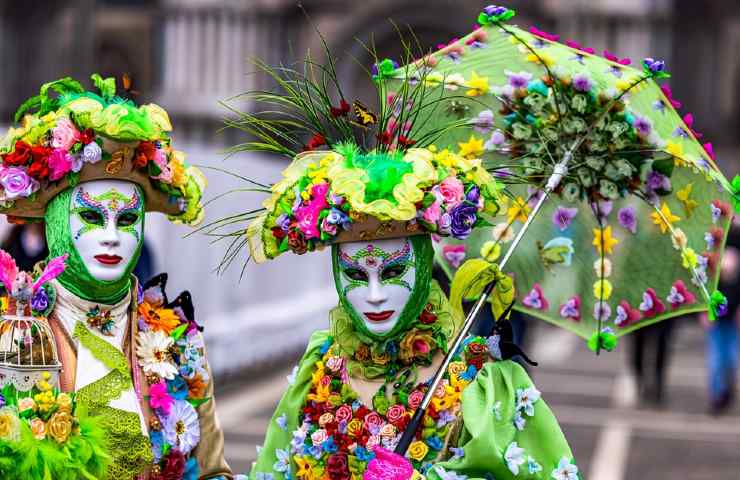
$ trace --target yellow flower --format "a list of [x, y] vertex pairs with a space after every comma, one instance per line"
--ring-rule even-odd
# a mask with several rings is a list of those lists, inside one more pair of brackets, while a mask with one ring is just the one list
[[697, 256], [695, 252], [692, 248], [687, 248], [682, 251], [682, 264], [684, 268], [691, 270], [696, 268], [698, 263]]
[[307, 395], [307, 399], [315, 401], [321, 403], [326, 402], [329, 398], [331, 393], [330, 388], [330, 384], [323, 385], [320, 383], [316, 385], [316, 393], [311, 393]]
[[466, 158], [471, 159], [477, 158], [483, 155], [484, 149], [484, 143], [482, 139], [478, 139], [472, 134], [467, 142], [462, 142], [458, 143], [460, 149], [459, 151], [459, 155]]
[[361, 434], [363, 425], [361, 421], [355, 418], [348, 423], [347, 428], [348, 436], [355, 437]]
[[17, 441], [20, 437], [20, 420], [15, 411], [15, 410], [9, 407], [0, 408], [0, 440], [5, 441]]
[[487, 241], [482, 245], [480, 253], [482, 258], [489, 262], [493, 263], [500, 257], [501, 253], [501, 247], [499, 243], [492, 241]]
[[305, 458], [296, 456], [294, 460], [298, 469], [296, 473], [297, 477], [302, 480], [314, 480], [315, 478], [313, 471], [312, 465]]
[[612, 226], [608, 226], [602, 230], [599, 228], [594, 228], [593, 231], [594, 238], [592, 243], [600, 254], [606, 253], [611, 254], [614, 246], [619, 243], [618, 239], [612, 237]]
[[3, 296], [0, 300], [0, 314], [3, 314], [7, 312], [8, 304], [8, 300], [7, 296]]
[[525, 199], [520, 196], [518, 196], [513, 202], [511, 206], [507, 209], [508, 220], [508, 224], [511, 224], [514, 220], [518, 220], [522, 222], [526, 222], [531, 209], [530, 208]]
[[608, 300], [611, 296], [613, 287], [609, 280], [604, 279], [598, 281], [594, 283], [593, 289], [594, 295], [596, 299]]
[[681, 218], [675, 215], [674, 216], [665, 202], [663, 202], [661, 208], [659, 212], [656, 211], [651, 214], [654, 224], [658, 225], [661, 229], [661, 233], [664, 234], [672, 227], [673, 223], [681, 220]]
[[554, 59], [550, 55], [540, 51], [537, 54], [531, 53], [526, 56], [526, 61], [534, 63], [543, 64], [548, 67], [552, 66], [554, 63]]
[[471, 97], [483, 95], [487, 93], [489, 89], [488, 77], [481, 77], [477, 75], [473, 70], [471, 78], [467, 83], [469, 89], [466, 93], [466, 95]]
[[687, 162], [683, 155], [684, 155], [684, 152], [682, 144], [672, 141], [668, 141], [665, 147], [665, 151], [674, 157], [674, 164], [679, 167], [684, 166], [688, 163]]
[[43, 440], [46, 436], [46, 425], [43, 420], [37, 417], [32, 420], [30, 424], [32, 433], [35, 439], [39, 440]]
[[466, 370], [466, 365], [461, 361], [454, 361], [449, 364], [448, 369], [451, 378], [457, 376], [462, 373]]
[[410, 444], [408, 452], [410, 457], [415, 460], [420, 461], [424, 459], [427, 454], [429, 450], [428, 446], [424, 442], [420, 441], [415, 441]]
[[437, 153], [435, 153], [434, 158], [435, 162], [440, 165], [448, 168], [452, 168], [455, 164], [455, 154], [451, 152], [447, 148]]
[[170, 157], [170, 161], [169, 166], [172, 172], [172, 185], [177, 188], [182, 187], [187, 183], [187, 176], [184, 162], [185, 154], [180, 151], [173, 151]]
[[436, 342], [434, 338], [430, 332], [413, 328], [408, 332], [400, 343], [399, 359], [406, 364], [416, 358], [424, 358], [428, 356]]
[[73, 419], [70, 413], [59, 411], [52, 416], [47, 425], [47, 435], [59, 443], [65, 443], [72, 431]]

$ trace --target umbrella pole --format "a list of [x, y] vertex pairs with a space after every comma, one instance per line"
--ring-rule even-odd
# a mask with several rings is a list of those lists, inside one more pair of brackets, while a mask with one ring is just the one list
[[[421, 403], [406, 428], [395, 449], [395, 454], [404, 455], [416, 436], [416, 432], [422, 421], [425, 413], [453, 358], [468, 335], [480, 311], [495, 287], [497, 282], [495, 279], [488, 284], [468, 315], [458, 335], [435, 375]], [[526, 221], [517, 234], [499, 266], [502, 270], [510, 259], [514, 251], [523, 238], [526, 232], [542, 207], [547, 198], [558, 185], [567, 172], [567, 165], [572, 157], [572, 148], [564, 156], [561, 162], [555, 165], [553, 172], [544, 189], [544, 194], [540, 197], [530, 213]]]

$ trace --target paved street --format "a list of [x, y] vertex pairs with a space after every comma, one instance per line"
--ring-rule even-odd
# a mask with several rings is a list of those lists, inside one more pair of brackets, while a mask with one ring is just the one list
[[[626, 373], [627, 342], [623, 340], [615, 352], [596, 357], [574, 335], [537, 323], [531, 354], [541, 364], [532, 373], [535, 383], [557, 416], [573, 449], [580, 469], [588, 480], [669, 480], [740, 480], [740, 407], [718, 419], [708, 416], [703, 349], [703, 333], [699, 327], [685, 320], [677, 330], [673, 343], [673, 360], [670, 366], [665, 407], [656, 409], [637, 405], [634, 381]], [[285, 378], [290, 372], [291, 366], [264, 369], [271, 373], [251, 383], [225, 388], [218, 405], [222, 422], [226, 430], [226, 455], [234, 468], [245, 472], [255, 456], [255, 446], [262, 442], [267, 424], [278, 399], [287, 384]]]

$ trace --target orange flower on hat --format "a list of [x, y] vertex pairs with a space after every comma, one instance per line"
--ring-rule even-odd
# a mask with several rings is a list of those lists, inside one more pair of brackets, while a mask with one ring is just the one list
[[204, 398], [206, 390], [208, 383], [203, 380], [202, 376], [198, 373], [191, 378], [186, 380], [189, 390], [189, 397], [197, 399]]

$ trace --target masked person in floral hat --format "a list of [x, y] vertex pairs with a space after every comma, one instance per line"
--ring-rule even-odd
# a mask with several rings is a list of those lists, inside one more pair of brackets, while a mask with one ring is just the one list
[[[62, 366], [58, 389], [73, 398], [75, 411], [87, 418], [96, 418], [104, 433], [97, 445], [104, 448], [107, 458], [97, 468], [104, 479], [169, 479], [233, 478], [223, 456], [223, 437], [215, 412], [213, 385], [200, 328], [195, 320], [190, 295], [185, 292], [170, 302], [165, 292], [165, 273], [141, 286], [132, 273], [143, 245], [145, 211], [163, 212], [175, 223], [197, 224], [202, 218], [201, 195], [206, 182], [201, 173], [184, 162], [184, 154], [172, 148], [168, 132], [172, 129], [166, 111], [153, 104], [139, 106], [116, 95], [115, 79], [95, 75], [91, 77], [98, 91], [86, 91], [77, 81], [67, 78], [43, 85], [39, 95], [25, 102], [15, 116], [21, 127], [10, 129], [1, 147], [0, 190], [2, 212], [18, 220], [44, 220], [50, 259], [67, 253], [66, 269], [30, 301], [35, 314], [48, 319]], [[65, 468], [72, 447], [52, 455], [55, 440], [44, 434], [43, 416], [34, 430], [38, 459], [8, 464], [5, 454], [13, 450], [12, 437], [0, 439], [0, 477], [6, 479], [99, 478]]]
[[[339, 305], [329, 313], [329, 330], [315, 332], [272, 418], [262, 447], [249, 479], [409, 479], [424, 475], [431, 479], [575, 478], [577, 467], [557, 422], [522, 367], [501, 357], [500, 336], [467, 338], [451, 363], [405, 457], [393, 453], [465, 318], [461, 303], [478, 277], [454, 279], [450, 301], [431, 277], [433, 262], [432, 235], [463, 238], [498, 210], [501, 199], [498, 185], [477, 159], [434, 149], [435, 132], [416, 133], [435, 108], [419, 108], [425, 85], [438, 80], [421, 76], [389, 93], [383, 89], [383, 75], [396, 66], [387, 59], [373, 69], [382, 100], [379, 115], [357, 102], [352, 105], [343, 98], [330, 64], [313, 80], [289, 69], [269, 70], [285, 94], [254, 93], [253, 98], [263, 104], [297, 106], [274, 118], [245, 113], [229, 124], [259, 138], [236, 149], [279, 152], [293, 157], [281, 180], [263, 191], [270, 194], [261, 211], [243, 216], [252, 220], [246, 232], [252, 259], [261, 262], [287, 252], [302, 254], [329, 246]], [[509, 277], [496, 273], [500, 278], [497, 305], [514, 297]], [[300, 135], [307, 130], [313, 136], [304, 147]], [[327, 85], [336, 85], [337, 92], [329, 91]]]

